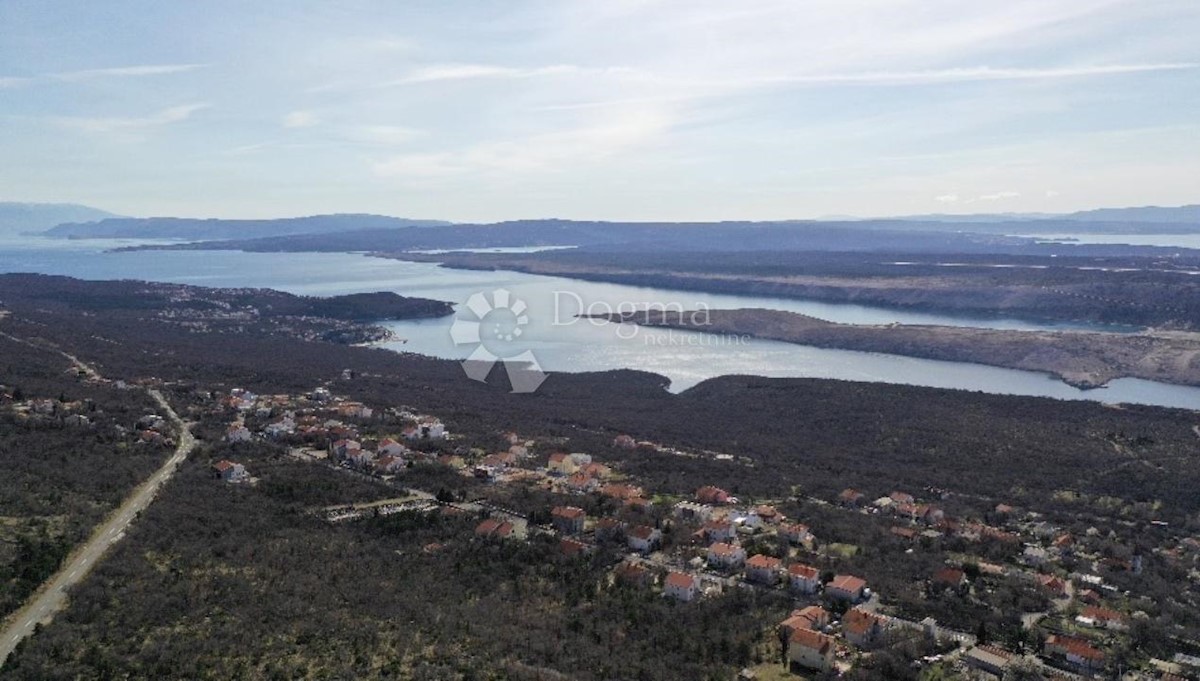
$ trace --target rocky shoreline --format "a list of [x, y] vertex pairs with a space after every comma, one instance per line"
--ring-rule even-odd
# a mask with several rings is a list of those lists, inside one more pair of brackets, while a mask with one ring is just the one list
[[826, 348], [881, 353], [929, 359], [981, 364], [1050, 374], [1079, 389], [1098, 389], [1115, 379], [1127, 377], [1190, 386], [1200, 386], [1200, 333], [1152, 330], [1129, 334], [1074, 331], [1021, 331], [960, 327], [907, 325], [860, 325], [838, 324], [795, 313], [761, 309], [711, 310], [700, 316], [674, 311], [645, 311], [597, 316], [611, 321], [722, 334], [743, 334], [758, 338]]

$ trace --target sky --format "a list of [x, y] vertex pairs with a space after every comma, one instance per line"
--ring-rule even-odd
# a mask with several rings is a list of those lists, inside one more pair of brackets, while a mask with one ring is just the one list
[[1192, 0], [788, 0], [655, 2], [644, 0], [241, 2], [75, 2], [0, 0], [0, 200], [81, 203], [133, 216], [276, 217], [350, 211], [471, 222], [543, 217], [625, 220], [757, 220], [936, 213], [1059, 212], [1107, 206], [1200, 203], [1200, 3]]

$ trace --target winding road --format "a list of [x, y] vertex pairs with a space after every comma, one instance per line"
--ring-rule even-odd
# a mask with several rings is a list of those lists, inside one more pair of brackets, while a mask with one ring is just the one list
[[[65, 607], [69, 590], [81, 582], [111, 547], [124, 536], [125, 531], [139, 514], [148, 507], [161, 487], [169, 480], [197, 444], [186, 423], [182, 420], [159, 391], [151, 389], [147, 391], [178, 430], [178, 446], [170, 458], [147, 479], [131, 492], [121, 504], [99, 525], [90, 538], [71, 553], [60, 568], [27, 602], [24, 606], [5, 621], [0, 636], [0, 666], [21, 641], [34, 633], [37, 624], [49, 622], [57, 612]], [[74, 357], [53, 349], [69, 359], [79, 368], [93, 378], [99, 378], [94, 369]]]

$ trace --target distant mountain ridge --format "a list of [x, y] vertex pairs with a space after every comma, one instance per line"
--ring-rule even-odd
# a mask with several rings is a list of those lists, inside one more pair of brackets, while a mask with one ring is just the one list
[[66, 222], [77, 222], [92, 221], [120, 217], [116, 214], [79, 204], [61, 203], [44, 203], [0, 202], [0, 233], [10, 233], [39, 232]]
[[1176, 207], [1161, 207], [1155, 206], [1116, 208], [1106, 208], [1083, 211], [1070, 214], [1067, 219], [1105, 222], [1112, 221], [1147, 222], [1156, 223], [1182, 223], [1200, 226], [1200, 204], [1195, 204]]
[[[1080, 233], [1200, 233], [1200, 204], [1175, 207], [1106, 208], [1065, 214], [1016, 213], [960, 215], [944, 214], [917, 215], [888, 218], [856, 218], [842, 215], [835, 219], [809, 220], [695, 222], [630, 222], [550, 219], [467, 224], [436, 220], [421, 220], [369, 214], [333, 214], [293, 218], [261, 219], [133, 218], [110, 217], [91, 221], [75, 221], [56, 225], [44, 232], [45, 236], [65, 238], [177, 239], [195, 241], [264, 239], [305, 235], [333, 235], [427, 227], [508, 228], [508, 233], [532, 228], [534, 241], [502, 245], [522, 246], [548, 243], [548, 233], [567, 231], [575, 238], [566, 245], [581, 245], [612, 242], [609, 232], [680, 227], [806, 228], [940, 233], [967, 232], [985, 235]], [[443, 247], [442, 243], [423, 235], [413, 240], [435, 248]]]
[[422, 220], [365, 214], [333, 214], [293, 218], [267, 219], [212, 219], [160, 217], [150, 218], [112, 218], [89, 222], [60, 224], [44, 232], [46, 236], [65, 238], [150, 238], [200, 240], [279, 237], [306, 234], [329, 234], [352, 231], [445, 226], [453, 223], [436, 220]]

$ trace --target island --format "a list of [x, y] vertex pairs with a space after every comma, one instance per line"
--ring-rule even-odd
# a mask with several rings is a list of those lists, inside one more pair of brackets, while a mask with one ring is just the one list
[[1099, 388], [1115, 378], [1129, 377], [1186, 385], [1200, 385], [1200, 333], [1180, 331], [1150, 330], [1134, 333], [1071, 331], [1025, 331], [933, 325], [859, 325], [835, 323], [792, 312], [761, 309], [689, 311], [673, 310], [644, 310], [591, 316], [612, 321], [719, 334], [742, 335], [825, 348], [883, 353], [938, 360], [973, 363], [1048, 373], [1079, 389]]

